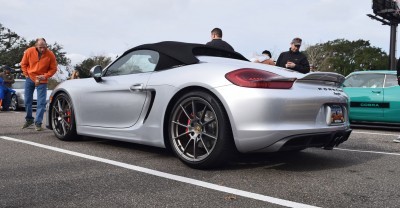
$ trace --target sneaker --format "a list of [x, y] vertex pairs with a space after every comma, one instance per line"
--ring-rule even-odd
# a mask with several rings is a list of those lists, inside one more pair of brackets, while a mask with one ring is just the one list
[[44, 130], [41, 125], [42, 124], [36, 124], [35, 126], [35, 130], [38, 131], [43, 131]]
[[24, 129], [30, 126], [34, 123], [32, 120], [27, 120], [29, 121], [26, 121], [24, 125], [23, 124], [22, 129]]
[[400, 135], [399, 137], [393, 140], [393, 142], [400, 143]]

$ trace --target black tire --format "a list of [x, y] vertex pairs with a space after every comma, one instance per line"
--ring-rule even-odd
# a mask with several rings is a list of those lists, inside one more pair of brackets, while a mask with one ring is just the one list
[[58, 94], [50, 105], [51, 109], [49, 110], [52, 128], [55, 136], [61, 140], [66, 141], [76, 140], [80, 138], [77, 134], [76, 130], [76, 126], [74, 113], [74, 109], [71, 101], [69, 97], [64, 93], [60, 93], [62, 94]]
[[10, 111], [17, 111], [18, 109], [18, 100], [17, 95], [13, 94], [11, 97], [11, 100], [9, 108]]
[[183, 163], [193, 168], [200, 169], [207, 169], [219, 166], [227, 162], [235, 151], [231, 128], [227, 117], [220, 103], [210, 94], [202, 91], [193, 91], [182, 96], [175, 104], [169, 117], [168, 124], [168, 132], [171, 149]]

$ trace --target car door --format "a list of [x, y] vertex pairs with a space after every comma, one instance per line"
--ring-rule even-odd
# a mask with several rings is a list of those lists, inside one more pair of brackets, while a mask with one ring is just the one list
[[135, 125], [141, 114], [145, 103], [150, 94], [146, 89], [147, 83], [156, 66], [158, 59], [158, 53], [153, 51], [143, 50], [138, 51], [134, 51], [125, 55], [113, 63], [103, 71], [102, 82], [94, 82], [89, 93], [82, 94], [80, 100], [84, 100], [87, 102], [79, 102], [80, 106], [80, 110], [79, 114], [81, 119], [82, 124], [90, 126], [112, 128], [126, 128]]
[[384, 88], [384, 103], [388, 103], [388, 107], [383, 109], [384, 111], [384, 122], [387, 122], [400, 123], [400, 87], [398, 84], [398, 82], [396, 74], [387, 74], [386, 76]]
[[344, 88], [345, 93], [349, 96], [350, 102], [350, 109], [349, 114], [350, 120], [356, 120], [373, 121], [377, 118], [383, 117], [383, 109], [387, 107], [387, 104], [383, 102], [383, 97], [384, 93], [383, 88], [384, 78], [384, 74], [374, 73], [366, 73], [364, 74], [354, 74], [347, 77], [344, 83]]

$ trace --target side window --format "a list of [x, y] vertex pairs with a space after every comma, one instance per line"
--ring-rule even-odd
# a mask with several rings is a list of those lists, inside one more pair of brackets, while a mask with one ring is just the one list
[[387, 74], [386, 76], [385, 85], [384, 87], [386, 88], [396, 86], [398, 86], [398, 83], [396, 75], [392, 74]]
[[159, 56], [158, 52], [153, 51], [149, 50], [140, 50], [136, 51], [133, 51], [125, 55], [108, 67], [106, 72], [105, 72], [104, 76], [111, 76], [124, 75], [150, 72], [154, 71], [159, 60]]
[[382, 88], [383, 86], [385, 74], [355, 74], [345, 79], [347, 80], [343, 83], [345, 87], [351, 87], [370, 88]]

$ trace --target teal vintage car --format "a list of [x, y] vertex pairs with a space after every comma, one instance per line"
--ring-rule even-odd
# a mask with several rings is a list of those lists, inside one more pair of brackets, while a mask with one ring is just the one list
[[400, 124], [400, 87], [398, 84], [396, 71], [384, 70], [375, 70], [373, 71], [359, 71], [349, 74], [343, 84], [343, 89], [350, 99], [349, 119], [351, 124], [363, 123], [386, 124]]

